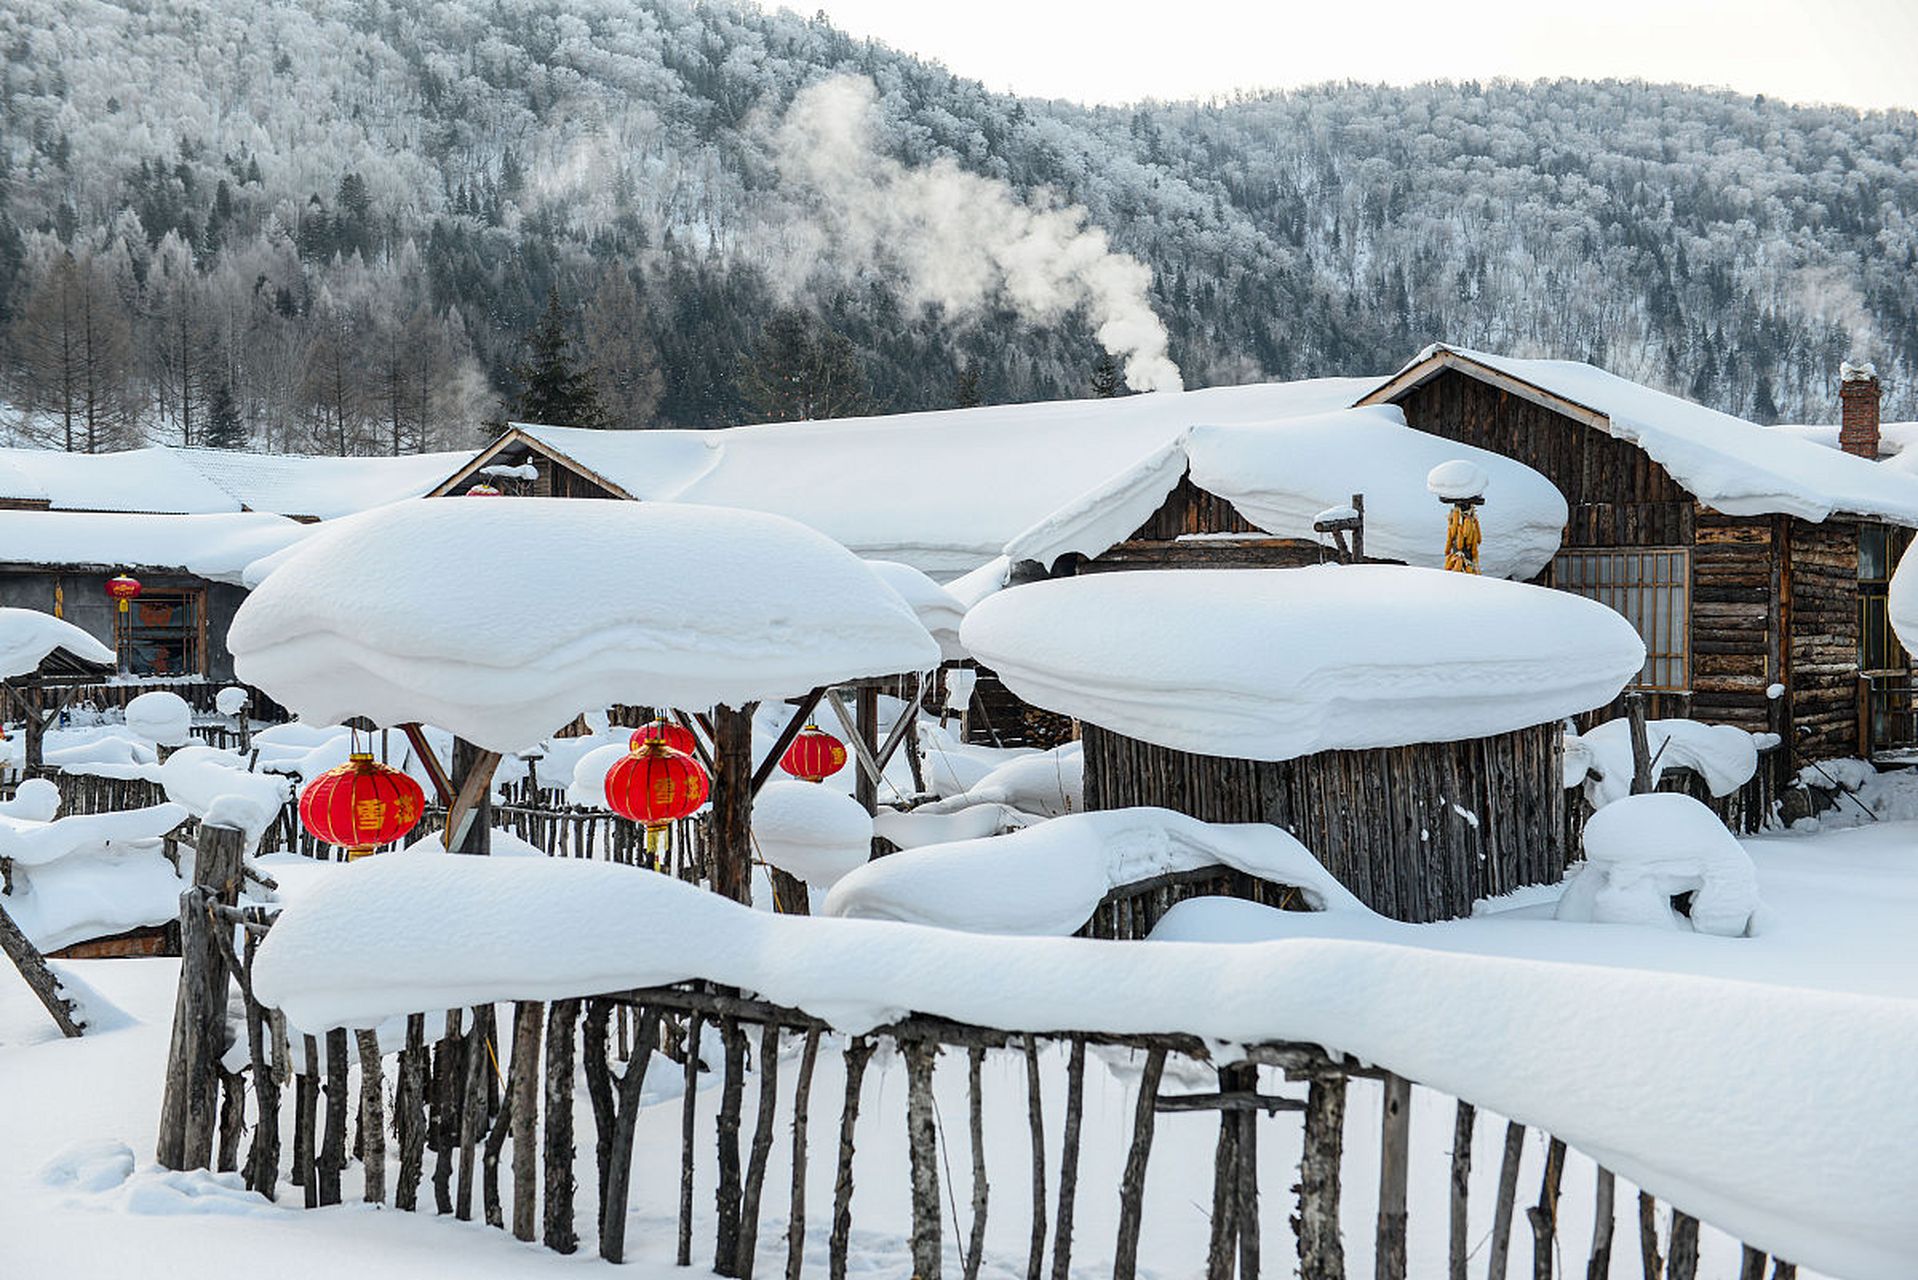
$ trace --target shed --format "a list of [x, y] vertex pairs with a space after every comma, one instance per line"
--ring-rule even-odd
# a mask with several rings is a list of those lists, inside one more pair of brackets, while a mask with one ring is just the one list
[[1646, 663], [1634, 681], [1656, 717], [1685, 717], [1780, 734], [1789, 745], [1772, 756], [1770, 776], [1780, 784], [1804, 762], [1858, 755], [1885, 757], [1918, 745], [1911, 714], [1912, 663], [1886, 620], [1884, 601], [1891, 569], [1918, 522], [1918, 475], [1810, 441], [1801, 433], [1768, 429], [1574, 361], [1513, 358], [1435, 344], [1359, 402], [1397, 405], [1414, 428], [1515, 458], [1549, 478], [1570, 504], [1564, 545], [1536, 581], [1604, 602], [1630, 619], [1646, 643]]
[[965, 620], [962, 639], [1020, 697], [1081, 722], [1088, 809], [1163, 806], [1211, 822], [1269, 822], [1290, 831], [1362, 902], [1383, 913], [1416, 923], [1465, 915], [1476, 900], [1559, 880], [1574, 851], [1562, 774], [1562, 719], [1609, 703], [1643, 663], [1643, 645], [1623, 617], [1591, 601], [1517, 582], [1404, 566], [1330, 565], [1291, 569], [1155, 570], [1080, 576], [1015, 587], [983, 602]]

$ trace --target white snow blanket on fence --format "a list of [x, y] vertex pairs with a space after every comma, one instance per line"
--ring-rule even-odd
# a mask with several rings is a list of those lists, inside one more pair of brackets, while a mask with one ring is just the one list
[[866, 864], [871, 855], [874, 821], [859, 802], [846, 794], [813, 782], [777, 780], [768, 782], [752, 800], [751, 828], [755, 850], [766, 862], [805, 881], [811, 888], [828, 889], [851, 871]]
[[64, 620], [36, 610], [16, 608], [0, 608], [0, 679], [32, 673], [55, 650], [64, 650], [83, 660], [111, 665], [116, 661], [113, 651], [86, 631]]
[[0, 903], [35, 947], [48, 951], [176, 918], [184, 881], [162, 852], [159, 838], [187, 818], [184, 808], [171, 803], [141, 809], [55, 818], [41, 789], [45, 781], [34, 779], [22, 784], [25, 805], [18, 799], [0, 811], [0, 856], [13, 861], [13, 889]]
[[760, 513], [659, 503], [516, 498], [502, 501], [426, 500], [383, 507], [320, 530], [264, 580], [241, 607], [227, 636], [238, 676], [270, 693], [305, 719], [328, 724], [363, 714], [377, 724], [430, 723], [502, 753], [527, 749], [583, 712], [617, 703], [698, 708], [777, 698], [857, 677], [930, 669], [939, 662], [939, 648], [903, 600], [850, 552], [794, 521]]
[[[1703, 779], [1711, 796], [1721, 797], [1735, 792], [1755, 775], [1758, 765], [1757, 737], [1749, 732], [1730, 725], [1704, 723], [1687, 719], [1665, 719], [1646, 722], [1654, 786], [1668, 769], [1690, 769]], [[1583, 735], [1567, 735], [1565, 746], [1565, 776], [1568, 786], [1584, 784], [1586, 799], [1597, 809], [1629, 795], [1634, 769], [1628, 719], [1620, 717], [1601, 723]]]
[[1032, 703], [1159, 746], [1226, 757], [1281, 760], [1329, 749], [1356, 749], [1483, 737], [1551, 721], [1608, 703], [1643, 666], [1644, 645], [1627, 620], [1596, 601], [1523, 583], [1402, 566], [1332, 565], [1292, 569], [1143, 571], [1089, 575], [1016, 587], [989, 598], [967, 614], [963, 641], [1013, 692]]
[[[1639, 924], [1695, 931], [1725, 937], [1740, 937], [1755, 932], [1760, 907], [1755, 870], [1749, 855], [1711, 810], [1690, 796], [1672, 793], [1628, 795], [1596, 812], [1586, 824], [1582, 838], [1587, 861], [1574, 874], [1556, 909], [1557, 919], [1577, 922]], [[1674, 909], [1671, 899], [1686, 892], [1692, 895], [1688, 917]]]
[[286, 907], [256, 960], [257, 993], [301, 1027], [370, 1026], [397, 1014], [511, 1000], [547, 1000], [698, 978], [740, 987], [862, 1032], [912, 1010], [997, 1027], [1191, 1033], [1234, 1044], [1282, 1038], [1326, 1045], [1559, 1136], [1636, 1184], [1759, 1248], [1854, 1280], [1905, 1280], [1918, 1253], [1918, 1166], [1908, 1151], [1918, 1112], [1908, 1073], [1918, 1054], [1918, 1002], [1676, 974], [1439, 951], [1384, 942], [1314, 939], [1251, 944], [1144, 943], [995, 937], [890, 922], [768, 915], [643, 869], [587, 860], [473, 858], [414, 851], [346, 865]]
[[869, 862], [839, 881], [825, 900], [825, 915], [912, 922], [983, 933], [1047, 936], [1069, 936], [1086, 923], [1101, 900], [1115, 888], [1167, 874], [1224, 865], [1272, 882], [1295, 885], [1315, 910], [1367, 911], [1291, 834], [1267, 824], [1215, 825], [1162, 809], [1140, 808], [1071, 815], [1004, 835], [925, 846]]

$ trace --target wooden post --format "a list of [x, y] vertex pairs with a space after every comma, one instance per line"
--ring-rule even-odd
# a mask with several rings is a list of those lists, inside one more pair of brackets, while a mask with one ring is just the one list
[[357, 1030], [355, 1039], [361, 1070], [359, 1118], [363, 1144], [362, 1158], [364, 1173], [363, 1202], [371, 1204], [384, 1204], [386, 1164], [382, 1058], [376, 1031]]
[[816, 1026], [807, 1031], [795, 1089], [787, 1243], [786, 1280], [800, 1280], [803, 1263], [806, 1207], [805, 1183], [808, 1151], [809, 1098], [821, 1036], [820, 1030]]
[[[869, 756], [876, 760], [878, 745], [878, 688], [868, 680], [857, 687], [855, 694], [857, 727], [859, 740]], [[870, 814], [877, 812], [878, 780], [863, 769], [856, 770], [855, 798]]]
[[1124, 1170], [1121, 1191], [1121, 1208], [1112, 1275], [1114, 1280], [1136, 1280], [1138, 1244], [1142, 1223], [1144, 1189], [1153, 1137], [1159, 1088], [1167, 1050], [1156, 1047], [1147, 1051], [1135, 1108], [1133, 1133]]
[[746, 1280], [752, 1280], [756, 1258], [759, 1207], [772, 1144], [777, 1098], [779, 1026], [774, 1022], [762, 1023], [759, 1050], [759, 1085], [756, 1117], [746, 1175], [741, 1197], [739, 1238], [735, 1253], [735, 1274]]
[[1767, 1255], [1749, 1245], [1743, 1245], [1741, 1249], [1741, 1263], [1739, 1280], [1763, 1280], [1768, 1259]]
[[915, 1280], [938, 1280], [941, 1275], [941, 1208], [939, 1203], [938, 1140], [933, 1110], [932, 1079], [937, 1046], [927, 1040], [911, 1040], [904, 1047], [908, 1078], [907, 1120], [911, 1177], [912, 1230], [911, 1243]]
[[740, 1150], [740, 1138], [745, 1066], [745, 1038], [735, 1018], [725, 1016], [719, 1023], [724, 1050], [720, 1105], [716, 1119], [717, 1167], [715, 1194], [715, 1273], [724, 1276], [734, 1276], [737, 1265], [742, 1189]]
[[1029, 1033], [1024, 1036], [1024, 1046], [1031, 1145], [1031, 1170], [1032, 1204], [1030, 1242], [1027, 1273], [1028, 1280], [1042, 1280], [1046, 1233], [1046, 1191], [1044, 1123], [1037, 1038]]
[[1638, 1215], [1642, 1272], [1644, 1280], [1660, 1280], [1664, 1273], [1664, 1261], [1660, 1254], [1656, 1216], [1656, 1203], [1653, 1197], [1640, 1190], [1638, 1197]]
[[644, 1077], [658, 1033], [658, 1012], [648, 1006], [641, 1013], [634, 1052], [618, 1085], [618, 1114], [605, 1181], [605, 1196], [601, 1205], [600, 1236], [600, 1255], [609, 1262], [623, 1262], [625, 1231], [635, 1132]]
[[716, 707], [713, 713], [714, 774], [712, 788], [713, 890], [740, 903], [751, 902], [752, 716], [755, 703], [742, 708]]
[[1382, 1131], [1378, 1214], [1375, 1253], [1375, 1275], [1378, 1280], [1404, 1280], [1406, 1273], [1407, 1217], [1407, 1186], [1409, 1175], [1409, 1135], [1411, 1088], [1409, 1081], [1387, 1073], [1383, 1081]]
[[[1239, 1129], [1236, 1115], [1229, 1108], [1219, 1107], [1220, 1128], [1214, 1155], [1214, 1177], [1206, 1273], [1207, 1280], [1232, 1280], [1236, 1261], [1239, 1204], [1236, 1189], [1239, 1170]], [[1240, 1087], [1234, 1068], [1228, 1067], [1219, 1071], [1220, 1098]]]
[[424, 1153], [427, 1139], [426, 1082], [429, 1055], [425, 1043], [425, 1014], [408, 1015], [405, 1046], [399, 1058], [395, 1106], [396, 1135], [400, 1151], [399, 1168], [394, 1201], [396, 1209], [412, 1211], [417, 1208], [419, 1184], [423, 1173]]
[[1554, 1136], [1549, 1142], [1538, 1203], [1526, 1214], [1534, 1234], [1534, 1280], [1552, 1280], [1553, 1260], [1555, 1251], [1559, 1196], [1565, 1162], [1566, 1144]]
[[1515, 1209], [1517, 1184], [1522, 1156], [1525, 1127], [1515, 1122], [1508, 1122], [1498, 1184], [1487, 1272], [1488, 1280], [1505, 1280], [1510, 1248], [1511, 1227]]
[[1624, 695], [1633, 759], [1632, 795], [1650, 793], [1655, 787], [1649, 745], [1644, 698], [1641, 693], [1633, 692]]
[[315, 1036], [305, 1035], [302, 1044], [303, 1052], [302, 1069], [296, 1085], [295, 1173], [303, 1191], [305, 1208], [317, 1208], [321, 1204], [317, 1155], [316, 1129], [319, 1095], [319, 1044]]
[[75, 1038], [83, 1035], [85, 1022], [76, 1005], [64, 992], [56, 975], [43, 957], [0, 905], [0, 948], [14, 964], [29, 988], [46, 1010], [64, 1037]]
[[325, 1072], [325, 1114], [322, 1143], [318, 1161], [319, 1203], [324, 1206], [341, 1202], [341, 1175], [347, 1163], [346, 1136], [349, 1097], [346, 1031], [336, 1028], [327, 1032], [324, 1040]]
[[545, 1184], [543, 1238], [546, 1247], [560, 1254], [575, 1253], [578, 1243], [575, 1221], [575, 1146], [573, 1107], [575, 1071], [575, 1043], [581, 1007], [579, 999], [562, 999], [552, 1003], [546, 1033], [545, 1055], [543, 1172]]
[[1587, 1280], [1609, 1280], [1612, 1246], [1615, 1229], [1615, 1211], [1616, 1179], [1611, 1171], [1601, 1166], [1597, 1169], [1593, 1234], [1587, 1269]]
[[677, 1266], [690, 1266], [694, 1201], [695, 1137], [701, 1044], [704, 1022], [702, 1015], [695, 1011], [690, 1020], [685, 1042], [684, 1071], [681, 1119], [682, 1158], [677, 1250]]
[[459, 1157], [456, 1179], [455, 1214], [462, 1222], [471, 1218], [480, 1139], [484, 1136], [488, 1109], [487, 1073], [491, 1070], [495, 1051], [493, 1006], [487, 1004], [474, 1007], [471, 1027], [467, 1035], [464, 1053], [464, 1083], [456, 1120]]
[[252, 996], [250, 974], [258, 941], [250, 935], [246, 942], [243, 990], [245, 999], [250, 1066], [256, 1100], [256, 1125], [246, 1167], [246, 1186], [271, 1200], [276, 1199], [280, 1149], [280, 1082], [278, 1073], [268, 1059], [265, 1011]]
[[[1234, 1115], [1240, 1129], [1237, 1151], [1240, 1166], [1235, 1183], [1235, 1216], [1238, 1232], [1240, 1280], [1258, 1280], [1260, 1269], [1260, 1229], [1258, 1209], [1257, 1132], [1258, 1109], [1245, 1109]], [[1248, 1066], [1245, 1071], [1248, 1090], [1257, 1093], [1257, 1067]]]
[[1697, 1219], [1674, 1208], [1671, 1221], [1668, 1280], [1696, 1280], [1699, 1240], [1699, 1223]]
[[539, 1169], [537, 1112], [539, 1095], [544, 1006], [538, 1002], [515, 1003], [511, 1090], [512, 1181], [513, 1189], [513, 1233], [517, 1239], [530, 1242], [538, 1238], [538, 1193]]
[[1472, 1104], [1460, 1099], [1456, 1111], [1454, 1141], [1451, 1162], [1450, 1210], [1448, 1236], [1448, 1280], [1466, 1280], [1470, 1248], [1469, 1233], [1469, 1190], [1476, 1111]]
[[829, 1280], [845, 1280], [848, 1262], [853, 1182], [854, 1140], [864, 1073], [873, 1051], [873, 1044], [864, 1037], [854, 1037], [844, 1052], [846, 1080], [840, 1127], [833, 1215], [829, 1244]]
[[436, 1213], [443, 1214], [453, 1213], [452, 1182], [466, 1072], [464, 1067], [465, 1041], [462, 1029], [463, 1015], [460, 1010], [450, 1010], [445, 1015], [443, 1035], [436, 1047], [433, 1064], [431, 1123], [431, 1141], [435, 1154], [433, 1181]]
[[[1052, 1280], [1069, 1280], [1069, 1274], [1084, 1101], [1084, 1084], [1086, 1041], [1076, 1036], [1071, 1040], [1067, 1068], [1067, 1096], [1060, 1162], [1060, 1178], [1053, 1241]], [[977, 1209], [975, 1231], [980, 1238], [973, 1245], [974, 1255], [981, 1251], [983, 1233], [983, 1212]], [[979, 1177], [983, 1181], [983, 1152], [979, 1151], [975, 1157], [979, 1162]]]
[[167, 1169], [207, 1168], [212, 1160], [218, 1098], [218, 1065], [225, 1048], [229, 971], [208, 908], [212, 904], [236, 905], [242, 880], [245, 836], [237, 828], [203, 824], [198, 834], [191, 885], [182, 896], [182, 956], [156, 1158]]
[[1298, 1193], [1299, 1212], [1294, 1224], [1302, 1280], [1343, 1280], [1345, 1270], [1340, 1224], [1340, 1176], [1347, 1081], [1343, 1073], [1332, 1069], [1312, 1076], [1308, 1090]]
[[[985, 1047], [973, 1044], [968, 1051], [968, 1125], [972, 1167], [971, 1220], [967, 1249], [962, 1264], [965, 1280], [977, 1280], [982, 1258], [989, 1201], [989, 1186], [984, 1146], [983, 1097], [982, 1077]], [[1069, 1244], [1069, 1229], [1056, 1239], [1056, 1257], [1061, 1257]]]
[[454, 742], [452, 782], [455, 797], [448, 805], [444, 840], [449, 851], [464, 854], [485, 855], [490, 853], [492, 820], [491, 782], [501, 758], [498, 753], [485, 750], [457, 737]]

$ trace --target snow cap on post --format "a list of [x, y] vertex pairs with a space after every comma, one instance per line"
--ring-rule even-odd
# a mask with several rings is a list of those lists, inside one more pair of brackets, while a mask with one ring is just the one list
[[501, 504], [424, 500], [394, 504], [313, 534], [247, 598], [228, 633], [237, 674], [310, 721], [329, 724], [360, 714], [382, 726], [414, 721], [437, 725], [489, 750], [524, 750], [586, 711], [617, 703], [698, 708], [791, 696], [830, 682], [932, 668], [939, 648], [905, 603], [845, 548], [794, 521], [762, 513], [662, 503], [524, 498]]
[[1426, 481], [1427, 490], [1445, 502], [1454, 503], [1483, 498], [1489, 485], [1489, 477], [1484, 469], [1469, 460], [1455, 459], [1438, 465], [1429, 472]]
[[1265, 570], [1144, 570], [1052, 580], [1008, 589], [973, 608], [961, 629], [965, 645], [1017, 695], [1039, 706], [1160, 746], [1224, 757], [1280, 761], [1329, 749], [1362, 749], [1472, 739], [1542, 724], [1607, 704], [1643, 666], [1644, 644], [1626, 619], [1593, 600], [1523, 583], [1402, 566], [1368, 564]]

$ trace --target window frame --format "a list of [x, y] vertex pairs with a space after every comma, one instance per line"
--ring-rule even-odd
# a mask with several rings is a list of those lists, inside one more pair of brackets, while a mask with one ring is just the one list
[[[116, 650], [121, 654], [125, 674], [162, 679], [204, 677], [207, 673], [206, 612], [205, 591], [201, 587], [150, 587], [130, 601], [127, 612], [115, 612]], [[171, 672], [138, 669], [136, 656], [143, 639], [150, 643], [156, 639], [169, 643], [177, 641], [182, 657], [180, 668]], [[143, 608], [150, 611], [169, 602], [177, 609], [185, 609], [181, 621], [156, 624], [142, 622]]]
[[[1647, 692], [1690, 693], [1693, 657], [1690, 630], [1693, 596], [1692, 547], [1660, 546], [1573, 547], [1561, 549], [1552, 561], [1552, 585], [1557, 589], [1599, 602], [1630, 621], [1646, 646], [1646, 662], [1628, 688]], [[1661, 596], [1664, 602], [1663, 643], [1648, 631], [1659, 630]], [[1652, 626], [1642, 625], [1641, 619], [1650, 616]]]

